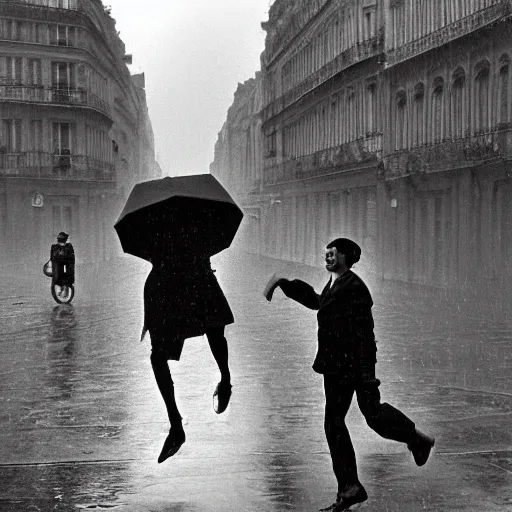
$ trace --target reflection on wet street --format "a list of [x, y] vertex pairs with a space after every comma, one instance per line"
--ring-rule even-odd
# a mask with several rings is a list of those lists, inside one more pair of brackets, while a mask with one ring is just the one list
[[[170, 363], [179, 404], [186, 421], [187, 442], [175, 456], [159, 466], [156, 461], [168, 429], [164, 405], [154, 382], [149, 361], [149, 342], [138, 343], [142, 322], [142, 286], [150, 267], [133, 259], [126, 267], [97, 276], [93, 283], [77, 280], [77, 296], [72, 306], [55, 305], [44, 284], [27, 280], [16, 284], [7, 276], [0, 301], [1, 321], [0, 398], [0, 510], [120, 510], [145, 512], [314, 511], [333, 502], [336, 488], [323, 431], [323, 403], [322, 378], [310, 369], [316, 349], [316, 315], [276, 293], [273, 303], [267, 303], [260, 294], [268, 274], [284, 264], [222, 255], [212, 262], [237, 319], [227, 330], [234, 387], [232, 401], [225, 414], [215, 415], [211, 399], [219, 375], [205, 339], [187, 340], [180, 363]], [[405, 446], [381, 439], [369, 428], [355, 405], [348, 416], [360, 467], [360, 477], [371, 496], [365, 510], [396, 511], [512, 510], [512, 355], [512, 329], [488, 319], [474, 318], [460, 309], [432, 299], [410, 300], [372, 285], [382, 398], [403, 410], [425, 431], [437, 436], [435, 456], [425, 468], [416, 468]], [[319, 291], [323, 282], [312, 282]], [[285, 270], [292, 278], [294, 269]]]

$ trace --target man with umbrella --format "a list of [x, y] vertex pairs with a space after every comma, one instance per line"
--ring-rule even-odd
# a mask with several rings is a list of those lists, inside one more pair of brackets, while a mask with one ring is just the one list
[[210, 265], [210, 257], [229, 246], [244, 215], [217, 180], [212, 175], [196, 175], [156, 180], [139, 184], [134, 187], [123, 212], [115, 226], [125, 251], [150, 261], [154, 265], [144, 286], [144, 324], [141, 340], [149, 330], [152, 345], [151, 362], [158, 387], [165, 403], [170, 424], [170, 430], [158, 459], [159, 464], [175, 454], [186, 440], [182, 419], [175, 400], [174, 386], [167, 360], [179, 360], [185, 339], [205, 334], [221, 375], [214, 393], [214, 410], [219, 414], [226, 410], [231, 396], [231, 377], [228, 362], [228, 347], [224, 332], [225, 326], [234, 322], [233, 314]]

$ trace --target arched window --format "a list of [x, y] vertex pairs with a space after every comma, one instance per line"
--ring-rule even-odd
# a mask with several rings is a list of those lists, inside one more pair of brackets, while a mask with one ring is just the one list
[[451, 99], [451, 135], [454, 140], [464, 136], [465, 126], [465, 73], [462, 68], [458, 68], [453, 74], [452, 78]]
[[444, 134], [443, 125], [444, 81], [440, 76], [434, 80], [431, 102], [431, 142], [440, 142], [443, 138]]
[[510, 63], [508, 57], [504, 56], [500, 62], [501, 67], [499, 73], [498, 93], [498, 97], [499, 107], [498, 105], [499, 121], [497, 121], [501, 124], [509, 122], [508, 113], [508, 99], [509, 81]]
[[478, 133], [487, 130], [489, 126], [489, 79], [490, 75], [488, 62], [479, 66], [479, 70], [475, 76], [474, 89], [474, 94], [475, 106], [474, 110], [475, 114], [475, 132]]
[[405, 91], [402, 90], [397, 93], [396, 98], [396, 130], [395, 128], [396, 138], [395, 149], [404, 149], [407, 145], [407, 99]]
[[417, 146], [425, 142], [424, 137], [424, 109], [425, 105], [424, 96], [425, 98], [424, 90], [424, 86], [422, 83], [418, 83], [415, 87], [414, 92], [413, 122], [413, 138], [412, 145]]

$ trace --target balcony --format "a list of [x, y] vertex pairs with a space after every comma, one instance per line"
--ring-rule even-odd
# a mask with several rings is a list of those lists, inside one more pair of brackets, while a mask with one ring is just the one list
[[0, 101], [62, 105], [72, 107], [78, 107], [94, 109], [102, 113], [111, 119], [112, 115], [109, 105], [103, 100], [91, 92], [81, 89], [47, 87], [36, 85], [12, 85], [2, 81], [0, 84]]
[[19, 5], [33, 7], [41, 7], [57, 9], [70, 10], [79, 10], [79, 4], [78, 0], [2, 0], [2, 3], [9, 5]]
[[84, 155], [64, 155], [41, 152], [24, 152], [16, 153], [0, 152], [0, 176], [23, 178], [58, 180], [70, 181], [115, 182], [114, 164]]
[[405, 44], [397, 48], [387, 50], [386, 55], [387, 67], [392, 66], [466, 35], [486, 26], [512, 13], [512, 6], [510, 0], [494, 0], [495, 3], [428, 34]]
[[279, 164], [272, 163], [264, 168], [264, 185], [275, 185], [308, 179], [317, 178], [335, 173], [346, 172], [360, 169], [372, 165], [378, 165], [382, 149], [382, 134], [374, 133], [344, 144], [319, 151], [309, 155], [288, 160]]
[[266, 106], [262, 111], [262, 121], [265, 122], [285, 109], [295, 102], [301, 97], [337, 74], [358, 62], [368, 59], [381, 53], [382, 49], [382, 39], [379, 35], [359, 43], [347, 49], [321, 68], [312, 74], [281, 96]]
[[391, 179], [431, 172], [445, 171], [459, 168], [472, 167], [494, 162], [512, 159], [512, 126], [507, 125], [483, 133], [454, 140], [445, 140], [438, 143], [398, 150], [384, 157], [384, 175], [385, 179]]

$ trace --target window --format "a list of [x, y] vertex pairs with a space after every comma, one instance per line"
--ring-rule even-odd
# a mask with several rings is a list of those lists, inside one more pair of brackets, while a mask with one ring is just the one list
[[500, 68], [499, 79], [499, 123], [507, 123], [509, 119], [508, 118], [508, 100], [509, 78], [509, 64], [507, 63]]
[[489, 123], [489, 68], [486, 66], [480, 70], [475, 78], [475, 84], [474, 95], [476, 104], [475, 105], [475, 132], [478, 133], [488, 129]]
[[52, 25], [50, 28], [50, 44], [54, 45], [65, 46], [75, 46], [75, 27], [62, 25]]
[[74, 64], [65, 62], [52, 62], [52, 86], [58, 89], [68, 89], [73, 87], [76, 81], [75, 74], [75, 68]]
[[424, 112], [425, 105], [424, 96], [425, 98], [424, 90], [424, 86], [422, 83], [418, 83], [415, 87], [414, 92], [413, 128], [413, 146], [417, 146], [425, 142], [424, 139], [424, 121], [425, 117]]
[[451, 131], [452, 138], [456, 139], [463, 137], [465, 129], [464, 122], [465, 100], [465, 75], [463, 70], [460, 68], [454, 73], [453, 78], [451, 94], [451, 116], [452, 122]]
[[29, 85], [42, 85], [42, 74], [41, 59], [29, 59], [28, 64], [28, 81], [27, 79]]
[[442, 78], [438, 77], [434, 82], [434, 86], [431, 101], [431, 138], [432, 142], [439, 142], [442, 140], [444, 135], [443, 130], [443, 114], [444, 82]]
[[368, 8], [363, 11], [364, 21], [364, 28], [363, 26], [364, 34], [364, 39], [367, 40], [373, 38], [375, 35], [375, 10], [372, 6], [372, 8]]
[[366, 110], [367, 118], [367, 125], [366, 129], [367, 135], [372, 134], [377, 131], [377, 87], [375, 83], [373, 83], [368, 86], [367, 91], [367, 106]]
[[53, 153], [56, 155], [71, 155], [71, 125], [67, 123], [54, 122], [52, 125], [52, 133]]
[[19, 57], [6, 57], [6, 84], [13, 85], [21, 85], [22, 81], [22, 59]]
[[398, 91], [396, 98], [396, 142], [395, 146], [397, 150], [407, 147], [407, 97], [405, 91]]
[[266, 140], [267, 146], [267, 157], [275, 157], [276, 155], [276, 132], [271, 133], [273, 134], [268, 135]]
[[4, 147], [7, 153], [21, 153], [21, 130], [22, 124], [21, 119], [4, 119], [2, 129], [3, 127], [3, 132], [1, 146]]

